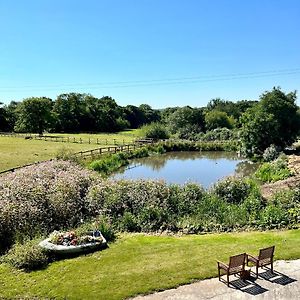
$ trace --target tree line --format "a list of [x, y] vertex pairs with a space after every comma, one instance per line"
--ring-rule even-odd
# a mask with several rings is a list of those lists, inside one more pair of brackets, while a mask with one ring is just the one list
[[161, 122], [168, 125], [168, 127], [173, 134], [177, 134], [183, 137], [185, 132], [192, 134], [206, 131], [221, 127], [232, 128], [236, 127], [239, 118], [244, 111], [253, 105], [257, 101], [239, 101], [235, 103], [231, 101], [227, 101], [217, 98], [210, 101], [206, 107], [197, 108], [193, 108], [189, 106], [179, 107], [171, 107], [163, 109], [153, 109], [149, 104], [141, 104], [140, 106], [128, 105], [123, 107], [118, 105], [114, 99], [108, 96], [97, 98], [89, 94], [71, 93], [59, 95], [55, 101], [46, 97], [31, 97], [19, 102], [13, 101], [7, 105], [0, 104], [0, 131], [7, 131], [41, 133], [45, 131], [52, 132], [64, 132], [68, 133], [81, 132], [114, 132], [126, 129], [133, 129], [138, 128], [143, 125], [155, 122]]
[[285, 93], [279, 88], [275, 88], [262, 94], [258, 100], [242, 100], [235, 102], [217, 98], [213, 99], [204, 107], [170, 107], [162, 109], [153, 109], [149, 104], [119, 106], [115, 100], [108, 96], [98, 98], [89, 94], [73, 93], [61, 94], [55, 100], [45, 97], [35, 97], [27, 98], [20, 102], [13, 101], [7, 105], [0, 105], [0, 131], [30, 132], [34, 133], [53, 132], [114, 132], [126, 129], [137, 128], [150, 123], [158, 123], [172, 134], [179, 138], [192, 139], [204, 133], [223, 128], [237, 132], [245, 152], [249, 155], [261, 153], [272, 144], [282, 148], [292, 143], [296, 139], [299, 132], [300, 124], [299, 109], [296, 103], [296, 92]]

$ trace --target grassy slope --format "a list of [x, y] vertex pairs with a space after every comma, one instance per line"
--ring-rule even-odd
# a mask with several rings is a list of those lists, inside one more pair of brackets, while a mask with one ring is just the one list
[[[101, 145], [84, 143], [83, 144], [71, 143], [57, 142], [33, 140], [25, 140], [24, 138], [8, 137], [0, 137], [0, 171], [15, 167], [20, 166], [38, 161], [46, 160], [55, 157], [57, 151], [63, 147], [76, 152], [83, 150], [95, 149], [102, 146], [106, 146], [106, 144]], [[114, 138], [115, 140], [122, 142], [124, 138], [125, 142], [133, 141], [132, 140], [135, 136], [135, 131], [128, 131], [117, 134], [104, 134], [90, 135], [86, 134], [70, 135], [65, 136], [75, 136], [78, 140], [80, 137], [87, 142], [89, 136], [93, 140], [97, 140], [97, 137], [103, 141], [106, 139], [111, 142], [111, 146]]]
[[293, 231], [254, 232], [230, 234], [223, 234], [177, 237], [166, 237], [135, 235], [123, 237], [104, 251], [85, 256], [53, 263], [47, 269], [28, 273], [16, 271], [5, 265], [0, 265], [0, 298], [19, 297], [30, 297], [66, 299], [121, 299], [141, 293], [149, 293], [150, 291], [166, 289], [198, 279], [202, 279], [217, 276], [216, 260], [228, 261], [228, 256], [244, 252], [256, 254], [259, 248], [276, 244], [275, 259], [293, 259], [300, 258], [300, 231]]

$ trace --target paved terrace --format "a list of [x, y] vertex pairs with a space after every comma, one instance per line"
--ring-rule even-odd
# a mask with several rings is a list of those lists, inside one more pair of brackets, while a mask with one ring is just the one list
[[[300, 300], [300, 260], [288, 261], [281, 260], [274, 263], [274, 275], [268, 268], [259, 269], [259, 275], [258, 280], [251, 276], [251, 279], [244, 282], [233, 275], [230, 276], [230, 286], [227, 287], [226, 283], [220, 281], [216, 278], [200, 281], [192, 284], [181, 286], [177, 288], [164, 291], [145, 296], [139, 296], [133, 299], [136, 300], [181, 300], [216, 299], [240, 299], [271, 300], [278, 299], [282, 300], [286, 299], [293, 300]], [[224, 279], [225, 275], [221, 278]]]

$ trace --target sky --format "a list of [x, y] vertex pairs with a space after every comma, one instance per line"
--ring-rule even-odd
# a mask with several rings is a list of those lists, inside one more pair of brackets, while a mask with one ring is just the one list
[[189, 105], [193, 107], [205, 106], [211, 99], [218, 97], [227, 100], [256, 100], [265, 90], [271, 90], [273, 86], [280, 86], [285, 93], [300, 89], [300, 0], [294, 0], [106, 0], [26, 0], [0, 0], [0, 102], [20, 101], [25, 98], [45, 96], [54, 99], [60, 94], [70, 92], [89, 93], [97, 97], [111, 96], [122, 106], [146, 103], [155, 108]]

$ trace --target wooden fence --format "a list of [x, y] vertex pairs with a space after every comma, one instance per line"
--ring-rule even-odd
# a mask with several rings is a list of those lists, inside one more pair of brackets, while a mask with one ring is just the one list
[[105, 154], [114, 154], [120, 152], [128, 152], [133, 151], [144, 146], [146, 144], [142, 143], [135, 143], [131, 144], [116, 146], [103, 147], [95, 149], [77, 152], [72, 155], [77, 158], [85, 159], [89, 157], [99, 156]]
[[[53, 142], [73, 143], [86, 144], [108, 145], [123, 145], [128, 144], [128, 141], [125, 141], [125, 139], [106, 139], [94, 138], [88, 137], [90, 138], [72, 137], [58, 136], [46, 135], [30, 134], [32, 133], [26, 134], [22, 133], [0, 132], [0, 136], [11, 137], [15, 137], [24, 138], [30, 140], [50, 141]], [[135, 143], [134, 139], [129, 143]]]

